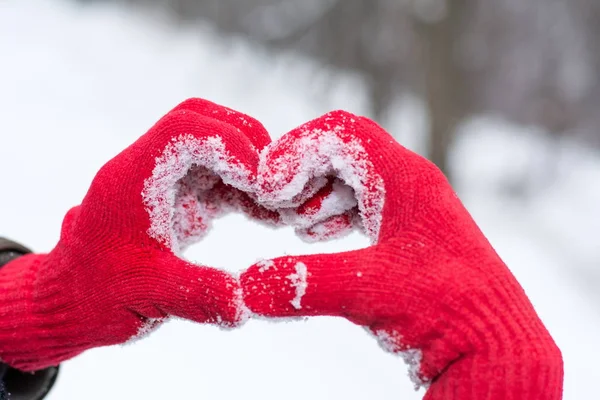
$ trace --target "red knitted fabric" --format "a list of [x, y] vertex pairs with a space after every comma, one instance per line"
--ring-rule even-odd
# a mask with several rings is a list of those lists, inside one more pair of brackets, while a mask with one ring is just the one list
[[99, 171], [81, 205], [70, 210], [65, 217], [59, 242], [49, 254], [27, 255], [10, 262], [0, 270], [0, 359], [13, 367], [28, 371], [55, 365], [90, 348], [121, 343], [144, 334], [170, 315], [229, 327], [239, 324], [244, 316], [238, 281], [224, 271], [190, 264], [176, 255], [188, 244], [205, 233], [212, 217], [231, 208], [241, 208], [252, 216], [277, 222], [277, 214], [256, 206], [243, 191], [253, 186], [258, 158], [257, 151], [271, 141], [262, 125], [253, 119], [229, 109], [203, 100], [191, 99], [172, 110], [135, 143], [110, 161]]
[[[366, 249], [343, 253], [288, 257], [258, 263], [241, 275], [245, 303], [254, 313], [270, 317], [329, 315], [344, 317], [374, 334], [386, 350], [399, 354], [408, 362], [414, 384], [428, 387], [425, 400], [555, 400], [562, 399], [563, 365], [560, 351], [540, 320], [522, 288], [488, 242], [460, 201], [443, 175], [432, 163], [400, 146], [393, 138], [371, 120], [340, 111], [328, 114], [291, 131], [263, 153], [259, 170], [259, 201], [281, 209], [285, 220], [296, 225], [304, 236], [316, 239], [332, 237], [357, 224], [372, 238], [373, 245]], [[356, 202], [347, 199], [348, 186], [352, 195]]]
[[[342, 316], [368, 329], [386, 350], [402, 355], [410, 365], [414, 383], [428, 387], [427, 400], [559, 400], [562, 396], [563, 365], [561, 355], [517, 281], [490, 246], [437, 167], [399, 145], [373, 121], [343, 112], [330, 113], [293, 131], [258, 154], [271, 141], [261, 125], [250, 117], [203, 100], [192, 99], [175, 108], [135, 143], [101, 168], [82, 203], [67, 213], [58, 245], [48, 254], [26, 255], [0, 269], [0, 360], [25, 371], [46, 368], [92, 347], [121, 343], [140, 336], [171, 315], [228, 327], [239, 325], [245, 317], [243, 301], [257, 314], [273, 317], [312, 315]], [[230, 210], [240, 210], [261, 221], [292, 224], [305, 239], [320, 240], [338, 236], [358, 226], [370, 236], [374, 245], [366, 249], [338, 254], [285, 257], [256, 264], [242, 275], [241, 283], [225, 272], [189, 264], [178, 256], [183, 249], [206, 234], [212, 218]]]

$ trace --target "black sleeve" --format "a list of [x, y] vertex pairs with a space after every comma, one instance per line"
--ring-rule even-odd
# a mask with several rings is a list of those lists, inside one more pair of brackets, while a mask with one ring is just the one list
[[[48, 393], [54, 384], [59, 371], [59, 367], [52, 367], [39, 371], [31, 372], [22, 372], [12, 368], [0, 362], [0, 400], [42, 400]], [[9, 240], [0, 237], [0, 268], [12, 260], [30, 252], [27, 248]]]

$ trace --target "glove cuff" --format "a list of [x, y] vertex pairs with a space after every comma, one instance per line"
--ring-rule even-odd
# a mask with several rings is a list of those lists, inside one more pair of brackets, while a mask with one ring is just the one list
[[[33, 372], [24, 373], [7, 365], [0, 362], [0, 398], [7, 394], [19, 399], [32, 400], [40, 400], [44, 398], [53, 386], [58, 375], [59, 367], [55, 366]], [[31, 250], [24, 246], [10, 240], [0, 237], [0, 268], [17, 258], [31, 252]]]

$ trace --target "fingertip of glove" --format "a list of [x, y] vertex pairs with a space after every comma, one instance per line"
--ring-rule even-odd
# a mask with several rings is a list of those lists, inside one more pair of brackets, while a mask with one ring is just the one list
[[238, 111], [201, 98], [190, 98], [185, 100], [173, 109], [171, 112], [184, 110], [191, 111], [200, 115], [221, 121], [241, 131], [251, 142], [259, 151], [270, 143], [271, 139], [268, 133], [262, 124], [256, 119], [248, 115]]
[[250, 312], [262, 316], [280, 317], [294, 315], [301, 307], [301, 299], [306, 289], [306, 268], [298, 268], [298, 263], [294, 263], [292, 257], [287, 261], [283, 259], [261, 261], [248, 268], [240, 277], [240, 283], [243, 293], [243, 300]]

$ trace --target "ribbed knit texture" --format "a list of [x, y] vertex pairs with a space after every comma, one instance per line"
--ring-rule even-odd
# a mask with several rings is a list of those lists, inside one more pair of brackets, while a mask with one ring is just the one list
[[[200, 99], [189, 99], [170, 112], [137, 141], [109, 162], [99, 171], [81, 205], [70, 210], [65, 217], [59, 242], [49, 254], [26, 255], [8, 263], [0, 271], [0, 360], [16, 368], [27, 371], [39, 370], [70, 358], [89, 348], [122, 343], [142, 334], [170, 315], [201, 322], [216, 323], [226, 327], [235, 326], [242, 319], [239, 285], [235, 278], [226, 272], [191, 264], [177, 257], [169, 247], [148, 235], [151, 220], [142, 199], [145, 182], [153, 173], [157, 160], [167, 146], [182, 135], [196, 139], [217, 136], [230, 156], [252, 173], [256, 172], [258, 157], [257, 151], [270, 141], [262, 125], [253, 119], [229, 109]], [[252, 215], [260, 214], [242, 197], [237, 196], [240, 207]]]
[[[483, 235], [443, 175], [432, 163], [402, 147], [374, 122], [345, 112], [333, 112], [299, 127], [272, 145], [265, 156], [267, 164], [277, 165], [280, 159], [296, 159], [310, 156], [294, 154], [300, 147], [295, 144], [308, 134], [329, 135], [333, 132], [344, 142], [359, 141], [375, 171], [384, 181], [385, 199], [380, 231], [372, 247], [347, 253], [284, 257], [255, 265], [242, 274], [241, 281], [247, 306], [256, 314], [272, 317], [309, 316], [319, 315], [340, 316], [367, 328], [381, 339], [387, 350], [405, 354], [413, 365], [415, 381], [429, 386], [425, 400], [558, 400], [562, 398], [563, 368], [561, 353], [536, 313], [522, 288]], [[264, 190], [270, 191], [280, 182], [292, 182], [305, 171], [299, 161], [294, 168], [282, 168], [273, 174], [278, 180], [265, 181]], [[360, 183], [367, 191], [375, 189], [374, 175], [368, 175]], [[336, 168], [324, 172], [340, 175]], [[356, 164], [368, 165], [357, 159]]]

